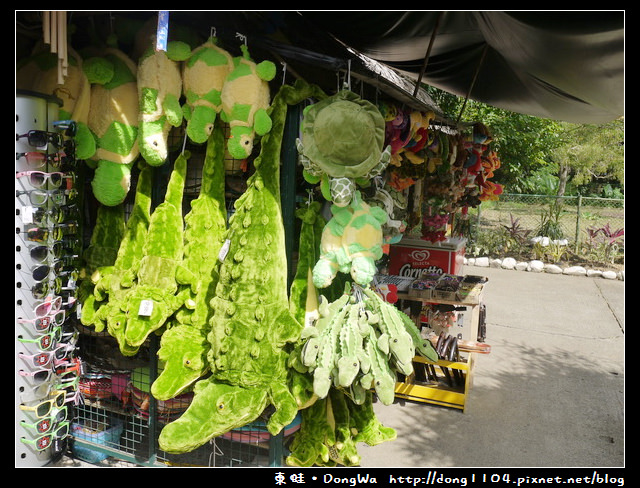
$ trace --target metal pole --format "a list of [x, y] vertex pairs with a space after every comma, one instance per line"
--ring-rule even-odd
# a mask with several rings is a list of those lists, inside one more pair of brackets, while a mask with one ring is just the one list
[[575, 237], [575, 252], [578, 253], [579, 251], [579, 243], [580, 229], [581, 217], [582, 195], [580, 194], [578, 195], [577, 206], [576, 226]]
[[430, 55], [437, 32], [439, 28], [440, 22], [445, 12], [440, 12], [436, 20], [436, 25], [435, 23], [434, 29], [431, 35], [430, 41], [424, 58], [422, 67], [414, 89], [413, 97], [416, 97], [423, 77], [426, 71], [426, 69]]
[[467, 102], [470, 96], [472, 90], [476, 82], [478, 74], [486, 56], [489, 45], [485, 44], [478, 64], [475, 71], [471, 84], [467, 92], [463, 105], [456, 121], [456, 126], [459, 122], [466, 107]]

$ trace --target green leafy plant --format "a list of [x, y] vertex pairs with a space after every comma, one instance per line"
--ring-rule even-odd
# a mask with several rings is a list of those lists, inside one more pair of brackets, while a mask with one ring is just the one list
[[560, 262], [567, 251], [567, 244], [566, 240], [554, 240], [549, 243], [547, 250], [547, 255], [551, 262], [556, 263]]
[[549, 205], [549, 210], [541, 212], [541, 222], [536, 233], [538, 235], [549, 237], [552, 240], [562, 239], [564, 235], [561, 225], [560, 218], [563, 211], [562, 204], [559, 200]]

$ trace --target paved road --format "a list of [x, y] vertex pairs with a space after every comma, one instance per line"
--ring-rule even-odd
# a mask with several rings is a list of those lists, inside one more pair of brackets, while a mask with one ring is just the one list
[[465, 412], [408, 401], [385, 406], [378, 402], [375, 406], [378, 417], [384, 424], [397, 429], [398, 439], [373, 447], [358, 445], [364, 467], [622, 467], [624, 463], [624, 281], [466, 266], [463, 273], [484, 275], [489, 278], [484, 295], [487, 311], [487, 341], [492, 347], [491, 355], [478, 355], [473, 385]]

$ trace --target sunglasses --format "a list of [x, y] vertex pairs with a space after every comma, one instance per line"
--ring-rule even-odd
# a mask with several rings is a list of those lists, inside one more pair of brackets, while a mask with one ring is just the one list
[[68, 371], [70, 372], [63, 373], [54, 378], [53, 388], [58, 391], [65, 391], [65, 402], [71, 400], [73, 397], [73, 395], [78, 389], [81, 376], [74, 371]]
[[[59, 259], [54, 261], [50, 264], [38, 264], [30, 267], [29, 272], [35, 282], [41, 282], [49, 278], [53, 272], [57, 276], [63, 273], [70, 273], [70, 271], [65, 271], [64, 262]], [[18, 265], [17, 268], [19, 269], [22, 265]]]
[[75, 137], [77, 130], [77, 125], [76, 121], [72, 120], [59, 120], [53, 122], [53, 126], [58, 129], [64, 129], [64, 134], [69, 137]]
[[41, 335], [34, 339], [27, 339], [20, 336], [16, 339], [20, 342], [27, 344], [36, 344], [40, 351], [46, 351], [50, 350], [56, 346], [62, 337], [61, 327], [56, 325], [51, 331]]
[[55, 390], [50, 393], [50, 398], [40, 402], [32, 406], [20, 405], [20, 409], [27, 412], [31, 412], [38, 418], [42, 418], [49, 417], [53, 409], [55, 408], [59, 409], [64, 406], [65, 402], [66, 392], [61, 390]]
[[29, 145], [33, 147], [44, 147], [51, 143], [59, 147], [63, 146], [64, 142], [63, 134], [41, 130], [31, 130], [24, 134], [16, 134], [16, 142], [26, 137]]
[[16, 228], [18, 233], [26, 234], [28, 240], [34, 242], [43, 242], [52, 239], [55, 241], [61, 241], [65, 236], [72, 235], [76, 235], [78, 230], [78, 224], [75, 222], [66, 222], [68, 223], [54, 224], [49, 227], [28, 227], [26, 231], [22, 231], [18, 228]]
[[65, 152], [47, 153], [35, 151], [29, 152], [16, 152], [16, 161], [17, 161], [23, 158], [26, 160], [28, 166], [34, 169], [42, 168], [47, 165], [50, 165], [56, 168], [60, 168], [64, 164], [72, 164], [74, 161], [72, 157], [68, 156]]
[[[30, 290], [34, 299], [43, 299], [50, 294], [63, 295], [68, 298], [78, 289], [75, 283], [79, 272], [76, 270], [68, 272], [71, 274], [70, 278], [67, 282], [67, 286], [64, 285], [61, 277], [54, 278], [53, 281], [42, 281], [34, 284], [34, 285]], [[18, 284], [19, 289], [22, 284]]]
[[79, 255], [75, 254], [62, 254], [66, 251], [71, 251], [63, 245], [63, 241], [56, 241], [51, 245], [37, 245], [29, 248], [29, 254], [32, 260], [38, 263], [43, 263], [49, 259], [59, 260], [69, 266], [78, 264]]
[[33, 331], [37, 333], [48, 332], [51, 326], [55, 325], [58, 326], [63, 325], [66, 318], [66, 314], [65, 310], [60, 310], [49, 315], [43, 317], [39, 317], [32, 319], [28, 319], [18, 318], [17, 321], [20, 324], [29, 324], [33, 327]]
[[20, 178], [27, 177], [30, 185], [39, 189], [43, 189], [48, 182], [52, 188], [60, 188], [64, 179], [71, 180], [71, 182], [67, 182], [67, 188], [70, 188], [75, 180], [75, 175], [69, 173], [57, 172], [45, 172], [34, 170], [28, 171], [16, 172], [16, 178]]
[[56, 367], [63, 364], [64, 360], [68, 360], [69, 353], [73, 352], [76, 347], [69, 344], [62, 343], [57, 345], [55, 349], [48, 351], [43, 351], [33, 355], [30, 355], [22, 353], [18, 353], [18, 357], [24, 360], [33, 367], [38, 368], [43, 368], [52, 365]]
[[41, 318], [50, 315], [54, 314], [61, 310], [63, 303], [61, 297], [57, 296], [48, 297], [41, 303], [37, 305], [34, 309], [34, 314], [37, 318]]
[[[75, 254], [78, 250], [77, 248], [80, 243], [80, 240], [77, 235], [67, 235], [58, 240], [51, 241], [46, 244], [36, 244], [32, 246], [28, 246], [30, 257], [37, 262], [43, 262], [48, 258], [61, 259], [67, 262], [71, 266], [78, 266], [79, 255]], [[22, 252], [21, 245], [16, 245], [16, 252]]]
[[[66, 277], [68, 276], [75, 281], [77, 278], [78, 271], [76, 268], [68, 266], [66, 261], [62, 259], [56, 259], [50, 264], [40, 263], [30, 267], [29, 270], [34, 281], [39, 283], [50, 278], [62, 277]], [[17, 264], [17, 269], [21, 268], [21, 264]]]
[[37, 451], [42, 451], [52, 446], [55, 440], [63, 439], [69, 435], [69, 422], [65, 421], [56, 426], [52, 431], [52, 432], [41, 436], [33, 440], [22, 437], [21, 442], [32, 445]]
[[24, 420], [20, 421], [21, 426], [27, 430], [34, 430], [38, 436], [39, 435], [47, 434], [55, 427], [68, 419], [68, 410], [66, 405], [60, 408], [52, 410], [52, 414], [48, 417], [40, 419], [34, 423], [29, 423]]
[[63, 189], [57, 189], [53, 190], [16, 190], [16, 197], [27, 194], [31, 205], [38, 206], [44, 205], [50, 198], [54, 205], [64, 205], [69, 202], [74, 202], [77, 198], [78, 194], [77, 190], [73, 189], [61, 190]]
[[36, 318], [41, 318], [47, 316], [52, 315], [60, 311], [64, 307], [68, 309], [72, 308], [75, 304], [75, 298], [71, 299], [64, 303], [61, 296], [54, 296], [52, 295], [45, 298], [43, 302], [39, 304], [33, 309], [33, 313]]
[[51, 208], [40, 206], [24, 208], [22, 214], [22, 221], [25, 223], [34, 223], [38, 225], [50, 225], [63, 223], [68, 220], [80, 220], [80, 210], [76, 204], [68, 204], [66, 205], [62, 205]]
[[41, 368], [33, 371], [29, 371], [19, 370], [18, 374], [23, 377], [30, 377], [35, 383], [39, 384], [43, 383], [48, 382], [54, 377], [55, 372], [50, 368]]

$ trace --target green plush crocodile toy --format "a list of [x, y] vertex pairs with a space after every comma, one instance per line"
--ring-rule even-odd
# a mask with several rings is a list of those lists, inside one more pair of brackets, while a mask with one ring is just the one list
[[113, 266], [117, 258], [118, 252], [125, 233], [125, 219], [124, 204], [114, 206], [99, 205], [96, 214], [96, 219], [89, 246], [84, 251], [82, 255], [84, 265], [80, 272], [77, 296], [78, 300], [81, 304], [80, 310], [81, 322], [86, 325], [95, 325], [95, 315], [102, 303], [96, 300], [94, 293], [95, 284], [94, 280], [97, 276], [96, 272]]
[[189, 284], [193, 289], [197, 288], [197, 276], [183, 265], [184, 245], [182, 203], [189, 151], [185, 151], [176, 158], [167, 187], [164, 200], [152, 213], [140, 263], [137, 273], [137, 283], [127, 291], [119, 307], [126, 315], [124, 338], [126, 347], [121, 344], [121, 351], [128, 354], [138, 349], [151, 333], [161, 328], [174, 313], [186, 302], [190, 292], [188, 287], [178, 292], [180, 284]]
[[[90, 277], [94, 284], [93, 296], [83, 303], [81, 321], [83, 325], [95, 327], [96, 332], [102, 332], [106, 328], [113, 337], [119, 338], [118, 342], [123, 343], [123, 315], [119, 308], [119, 304], [124, 294], [136, 282], [136, 271], [142, 258], [143, 248], [150, 220], [153, 176], [153, 169], [145, 163], [140, 163], [140, 172], [138, 178], [133, 206], [125, 227], [124, 235], [121, 239], [113, 265], [98, 267]], [[103, 232], [108, 233], [109, 229], [105, 227]]]
[[191, 202], [191, 209], [185, 217], [185, 241], [183, 266], [197, 274], [199, 280], [197, 293], [189, 298], [193, 305], [180, 308], [175, 315], [175, 323], [162, 334], [158, 356], [163, 363], [164, 369], [152, 385], [151, 392], [156, 399], [165, 400], [172, 398], [189, 387], [208, 371], [207, 353], [210, 347], [207, 337], [212, 310], [209, 304], [215, 293], [215, 289], [218, 282], [218, 257], [226, 232], [225, 186], [224, 169], [224, 135], [222, 126], [217, 123], [208, 141], [202, 173], [201, 188], [198, 198]]
[[159, 445], [162, 450], [172, 453], [188, 452], [202, 445], [212, 438], [253, 421], [271, 404], [275, 407], [266, 424], [270, 433], [275, 435], [293, 421], [298, 411], [297, 403], [288, 386], [287, 362], [290, 344], [298, 340], [302, 327], [288, 309], [287, 268], [280, 196], [280, 155], [288, 105], [299, 103], [314, 94], [314, 88], [299, 81], [294, 87], [282, 86], [269, 109], [274, 128], [262, 139], [261, 150], [255, 161], [255, 173], [250, 177], [246, 191], [235, 203], [235, 212], [229, 222], [227, 251], [220, 266], [220, 277], [212, 304], [213, 314], [209, 336], [211, 347], [208, 357], [212, 375], [195, 383], [193, 400], [183, 416], [164, 427], [159, 437]]

